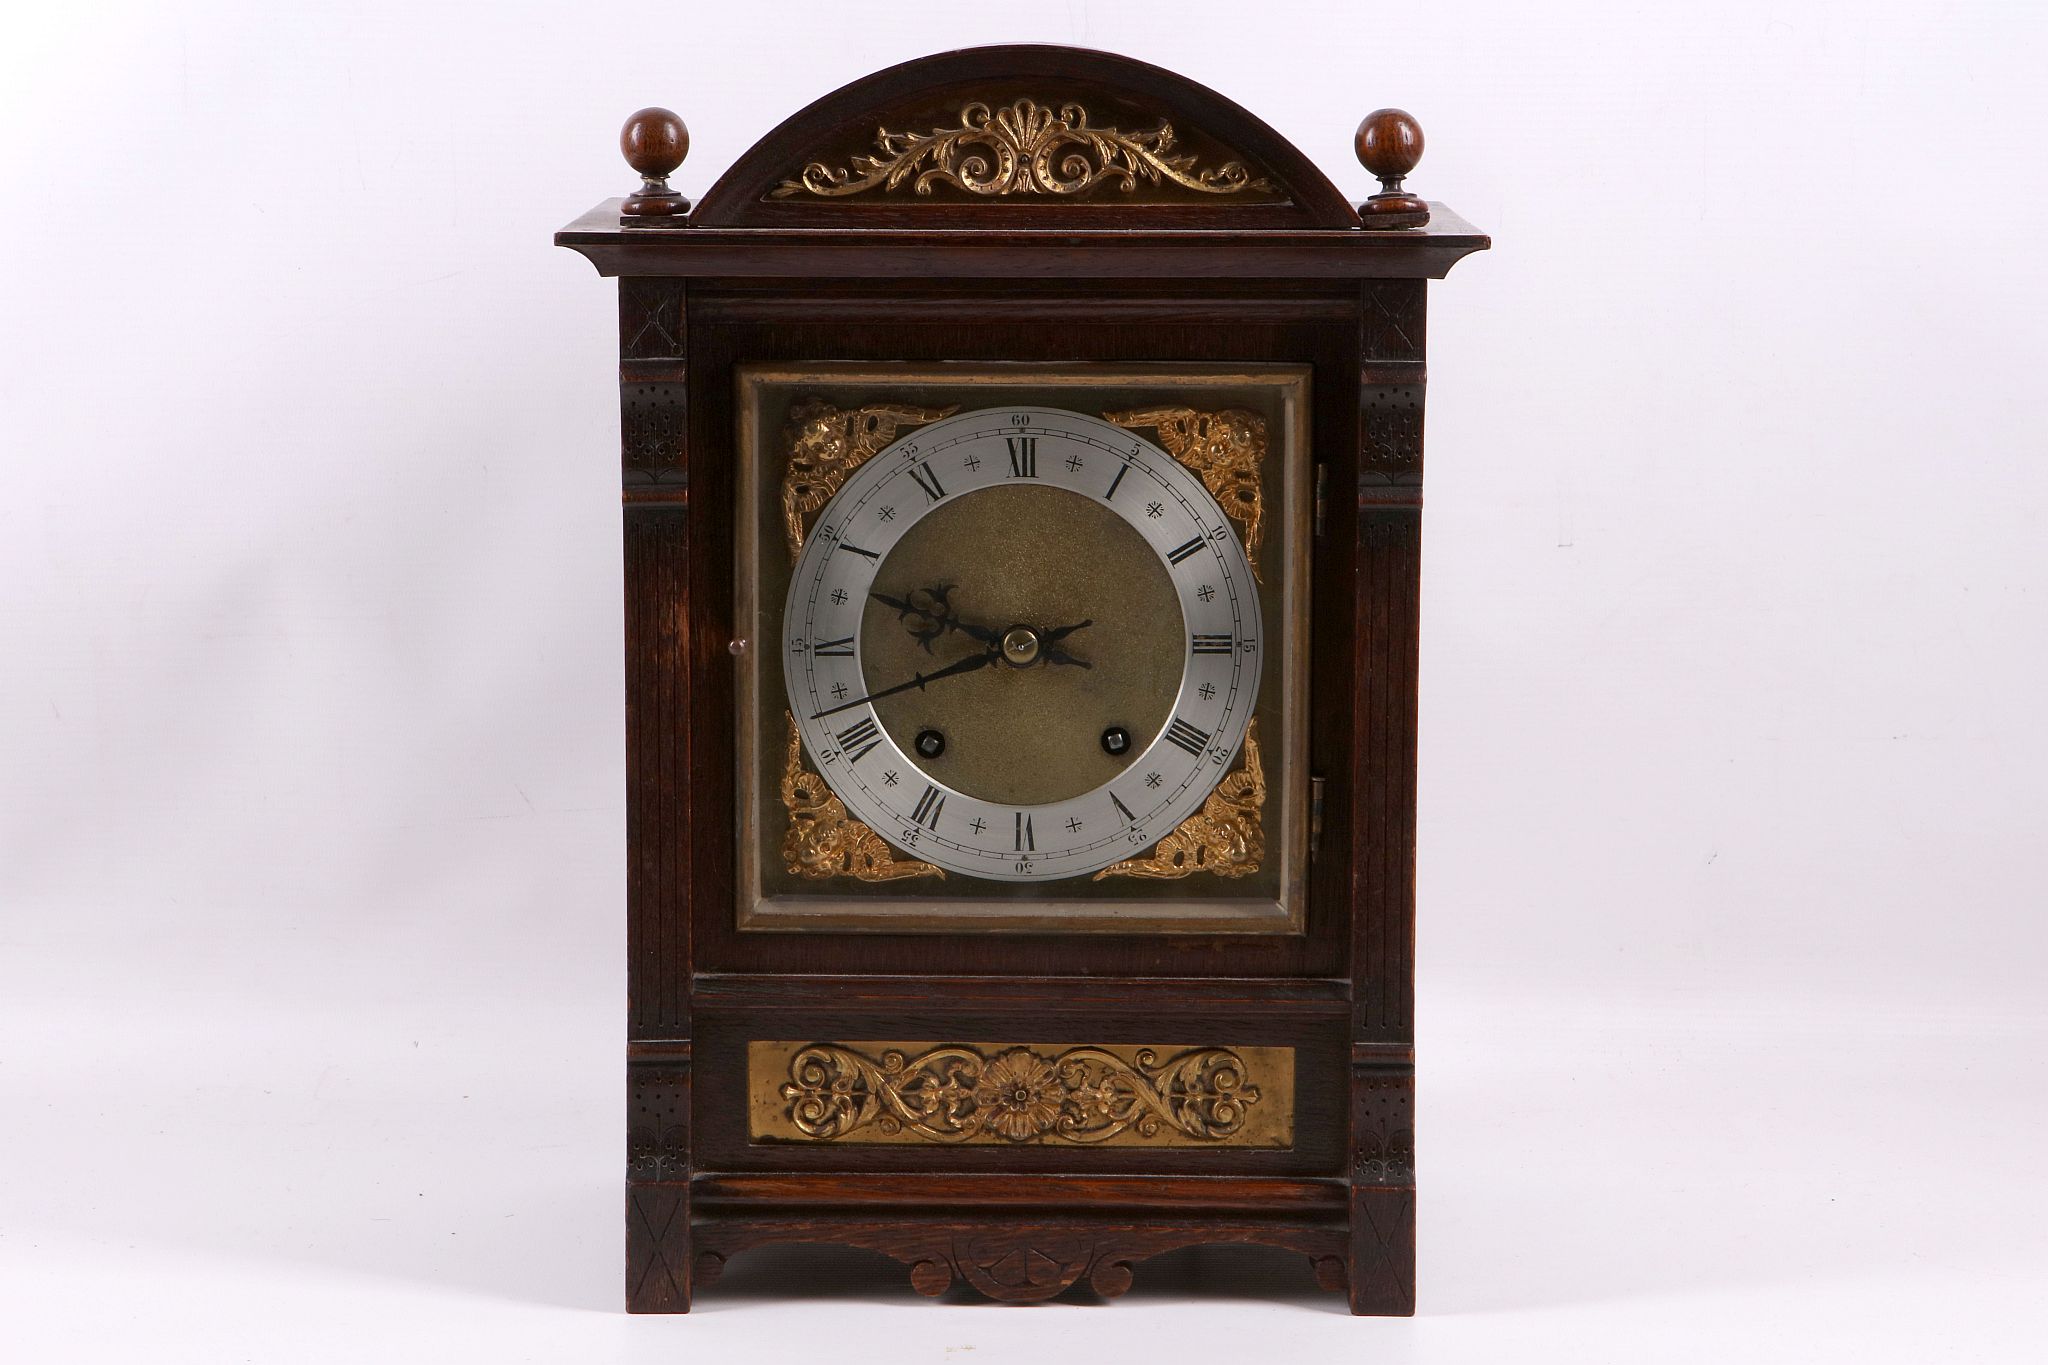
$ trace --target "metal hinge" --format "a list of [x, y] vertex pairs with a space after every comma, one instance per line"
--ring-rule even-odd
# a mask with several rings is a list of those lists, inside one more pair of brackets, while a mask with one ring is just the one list
[[1308, 847], [1309, 857], [1314, 858], [1318, 852], [1323, 823], [1325, 778], [1318, 776], [1311, 776], [1311, 784]]
[[1317, 539], [1323, 535], [1325, 521], [1327, 469], [1326, 464], [1318, 463], [1315, 467], [1315, 475], [1313, 509], [1313, 534]]

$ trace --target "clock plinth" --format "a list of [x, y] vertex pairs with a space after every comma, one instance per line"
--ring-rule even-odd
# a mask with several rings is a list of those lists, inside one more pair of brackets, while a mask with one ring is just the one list
[[679, 117], [643, 109], [621, 138], [643, 185], [557, 234], [619, 283], [627, 656], [629, 1016], [627, 1306], [681, 1312], [732, 1256], [771, 1242], [837, 1242], [889, 1254], [922, 1294], [961, 1284], [1006, 1302], [1124, 1291], [1147, 1256], [1228, 1241], [1291, 1249], [1361, 1314], [1414, 1310], [1412, 974], [1416, 635], [1426, 283], [1489, 241], [1446, 210], [1406, 196], [1421, 131], [1397, 110], [1368, 117], [1358, 151], [1384, 189], [1356, 208], [1294, 147], [1230, 100], [1162, 70], [1093, 51], [1012, 46], [950, 53], [880, 72], [827, 96], [765, 136], [692, 206], [667, 186], [689, 145]]

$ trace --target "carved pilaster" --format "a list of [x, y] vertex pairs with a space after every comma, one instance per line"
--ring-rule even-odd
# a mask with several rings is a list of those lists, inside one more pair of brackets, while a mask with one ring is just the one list
[[1362, 486], [1421, 483], [1423, 468], [1424, 355], [1426, 304], [1424, 280], [1380, 280], [1365, 283], [1362, 296], [1359, 477]]
[[667, 501], [686, 501], [688, 484], [686, 454], [687, 428], [686, 385], [680, 382], [626, 380], [621, 385], [622, 486], [628, 502], [643, 501], [648, 493], [659, 491], [673, 494]]
[[685, 354], [684, 283], [681, 279], [623, 276], [619, 279], [620, 331], [620, 355], [622, 360], [659, 359], [681, 359]]
[[1357, 906], [1351, 926], [1355, 1040], [1402, 1043], [1411, 1040], [1414, 909], [1415, 788], [1418, 643], [1420, 508], [1367, 503], [1358, 510], [1355, 636], [1359, 727], [1365, 737], [1354, 754], [1354, 816], [1351, 823]]
[[1419, 279], [1386, 279], [1366, 282], [1363, 287], [1363, 340], [1362, 359], [1368, 364], [1375, 362], [1421, 362], [1424, 358], [1426, 302], [1426, 281]]
[[1361, 388], [1361, 478], [1368, 482], [1419, 481], [1423, 468], [1423, 385], [1369, 385]]
[[1350, 1184], [1350, 1252], [1348, 1272], [1351, 1307], [1355, 1314], [1406, 1315], [1414, 1312], [1415, 1256], [1414, 1080], [1411, 1064], [1357, 1059], [1351, 1069], [1349, 1172]]
[[688, 824], [692, 793], [689, 728], [674, 719], [689, 714], [690, 694], [688, 591], [688, 510], [677, 505], [629, 506], [624, 527], [625, 579], [627, 800], [627, 899], [630, 976], [629, 1029], [635, 1039], [688, 1037], [687, 976], [690, 900], [687, 864], [678, 845]]
[[690, 1306], [692, 1266], [689, 1205], [691, 1076], [687, 1044], [662, 1045], [665, 1061], [629, 1066], [627, 1254], [627, 1307], [631, 1312], [685, 1312]]
[[1352, 1070], [1350, 1176], [1354, 1185], [1399, 1187], [1414, 1185], [1413, 1073], [1409, 1067], [1357, 1066]]
[[677, 280], [626, 278], [620, 280], [622, 485], [627, 503], [686, 503], [688, 486], [687, 405], [683, 282]]
[[1407, 1316], [1415, 1312], [1415, 1193], [1413, 1188], [1352, 1187], [1349, 1272], [1349, 1304], [1354, 1315]]
[[627, 1188], [628, 1227], [626, 1281], [628, 1311], [636, 1313], [674, 1313], [690, 1311], [691, 1271], [688, 1185], [684, 1184], [629, 1184]]
[[687, 1063], [655, 1065], [639, 1064], [631, 1067], [628, 1133], [628, 1177], [636, 1181], [679, 1181], [688, 1179], [690, 1160], [690, 1071]]

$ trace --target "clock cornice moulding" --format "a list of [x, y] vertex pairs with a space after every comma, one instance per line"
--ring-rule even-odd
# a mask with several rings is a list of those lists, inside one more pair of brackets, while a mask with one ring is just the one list
[[1113, 223], [979, 229], [843, 224], [837, 227], [663, 230], [619, 225], [620, 198], [603, 201], [556, 233], [555, 243], [582, 254], [602, 276], [744, 279], [1045, 279], [1184, 280], [1203, 279], [1298, 280], [1440, 279], [1466, 256], [1490, 248], [1491, 240], [1446, 206], [1431, 200], [1428, 227], [1382, 232], [1330, 230], [1149, 228], [1144, 215], [1135, 226]]

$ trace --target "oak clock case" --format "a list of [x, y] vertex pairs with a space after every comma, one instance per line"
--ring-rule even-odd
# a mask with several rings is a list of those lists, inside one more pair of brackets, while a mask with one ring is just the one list
[[1298, 932], [1310, 781], [1306, 775], [1306, 371], [1299, 367], [740, 367], [741, 472], [736, 617], [750, 643], [738, 657], [741, 766], [754, 797], [741, 806], [738, 922], [743, 929], [932, 932]]
[[1177, 74], [1099, 51], [1015, 45], [939, 54], [855, 80], [771, 129], [693, 203], [669, 183], [689, 150], [682, 120], [657, 108], [630, 117], [620, 144], [640, 183], [557, 234], [618, 284], [625, 610], [627, 1022], [625, 1302], [633, 1312], [684, 1312], [732, 1257], [778, 1242], [866, 1248], [901, 1263], [910, 1288], [1030, 1303], [1077, 1289], [1113, 1299], [1162, 1251], [1221, 1242], [1282, 1248], [1361, 1314], [1415, 1309], [1414, 803], [1426, 286], [1489, 240], [1405, 186], [1423, 150], [1419, 126], [1398, 109], [1368, 114], [1354, 144], [1379, 191], [1357, 201], [1251, 112]]

